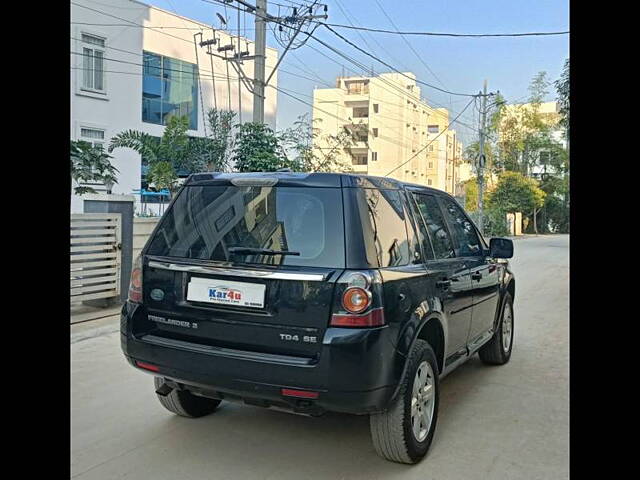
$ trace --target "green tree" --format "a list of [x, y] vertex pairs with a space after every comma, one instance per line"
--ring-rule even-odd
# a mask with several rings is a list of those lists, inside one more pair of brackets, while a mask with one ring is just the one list
[[[168, 121], [160, 140], [142, 131], [132, 130], [125, 130], [112, 137], [109, 146], [109, 153], [118, 148], [129, 148], [140, 154], [143, 162], [148, 164], [150, 171], [163, 171], [166, 175], [166, 165], [158, 168], [156, 164], [162, 162], [169, 165], [173, 171], [172, 177], [177, 177], [176, 170], [185, 169], [192, 171], [203, 170], [202, 156], [189, 156], [190, 144], [187, 133], [188, 127], [188, 120], [186, 116], [171, 116]], [[169, 188], [169, 192], [173, 193], [175, 186], [174, 182]]]
[[[156, 179], [163, 178], [162, 184], [170, 185], [169, 190], [173, 192], [176, 186], [176, 182], [169, 179], [177, 179], [177, 172], [223, 171], [229, 168], [232, 145], [232, 131], [235, 126], [233, 122], [235, 116], [235, 112], [212, 109], [208, 112], [208, 122], [211, 135], [204, 137], [189, 137], [187, 133], [189, 124], [187, 116], [173, 116], [168, 119], [167, 124], [160, 139], [141, 131], [133, 130], [126, 130], [114, 136], [109, 145], [109, 153], [118, 148], [129, 148], [140, 154], [144, 163], [148, 164], [150, 171], [156, 171]], [[172, 175], [169, 171], [169, 166], [173, 171]], [[157, 163], [164, 163], [160, 166], [156, 166]]]
[[550, 83], [547, 79], [547, 75], [544, 71], [538, 73], [532, 80], [529, 86], [529, 103], [525, 105], [512, 105], [508, 108], [502, 108], [495, 121], [499, 126], [498, 155], [500, 159], [500, 169], [520, 172], [526, 176], [530, 176], [535, 166], [539, 164], [540, 153], [549, 149], [554, 141], [551, 134], [556, 125], [554, 123], [553, 114], [545, 114], [540, 111], [541, 103], [549, 92]]
[[554, 82], [557, 94], [557, 99], [559, 106], [560, 119], [559, 123], [561, 127], [565, 129], [566, 138], [569, 140], [570, 107], [570, 61], [568, 57], [565, 61], [561, 77]]
[[[293, 126], [283, 131], [279, 136], [279, 140], [291, 163], [297, 166], [301, 171], [314, 172], [351, 171], [350, 165], [343, 160], [343, 150], [350, 148], [354, 142], [353, 134], [347, 129], [341, 130], [337, 135], [321, 134], [319, 129], [314, 128], [307, 113], [299, 117]], [[318, 140], [322, 142], [325, 147], [321, 148], [317, 147]]]
[[531, 215], [534, 220], [534, 230], [537, 234], [536, 218], [538, 209], [543, 206], [546, 193], [540, 189], [536, 180], [526, 177], [518, 172], [513, 172], [507, 171], [500, 174], [496, 187], [488, 196], [487, 201], [488, 207], [494, 209], [498, 209], [508, 213], [522, 212], [524, 214]]
[[263, 124], [253, 123], [249, 122], [241, 125], [236, 133], [234, 141], [234, 147], [232, 159], [235, 165], [236, 170], [242, 172], [264, 172], [275, 171], [282, 168], [290, 168], [293, 170], [299, 170], [299, 165], [295, 162], [290, 161], [285, 154], [283, 149], [280, 144], [279, 138], [271, 128]]
[[[71, 179], [78, 184], [96, 181], [101, 183], [110, 184], [118, 183], [116, 175], [118, 171], [116, 167], [112, 165], [110, 160], [112, 157], [105, 152], [101, 146], [97, 147], [86, 141], [70, 141], [70, 165]], [[87, 193], [97, 193], [95, 189], [77, 185], [74, 189], [74, 194], [81, 195]]]
[[194, 143], [194, 149], [200, 152], [206, 165], [206, 171], [226, 171], [230, 165], [233, 152], [233, 131], [237, 126], [235, 123], [236, 112], [225, 110], [210, 109], [207, 116], [210, 136], [203, 138], [191, 138]]
[[158, 190], [168, 189], [171, 193], [176, 187], [178, 177], [171, 163], [167, 161], [157, 161], [150, 166], [147, 174], [149, 183], [153, 183]]
[[135, 130], [126, 130], [115, 135], [111, 140], [108, 149], [110, 153], [117, 148], [129, 148], [139, 153], [149, 165], [159, 161], [165, 161], [170, 163], [176, 169], [184, 168], [185, 164], [190, 163], [187, 159], [189, 147], [189, 138], [187, 134], [188, 124], [188, 120], [186, 116], [181, 117], [173, 116], [169, 118], [160, 140], [144, 132]]
[[[478, 210], [478, 190], [477, 177], [473, 177], [464, 182], [465, 202], [465, 210], [468, 212], [474, 212]], [[483, 196], [486, 197], [486, 194]]]

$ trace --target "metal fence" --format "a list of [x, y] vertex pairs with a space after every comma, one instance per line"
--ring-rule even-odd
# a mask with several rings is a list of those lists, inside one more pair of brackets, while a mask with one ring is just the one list
[[71, 303], [115, 297], [120, 296], [121, 254], [121, 214], [105, 213], [71, 214], [70, 227]]

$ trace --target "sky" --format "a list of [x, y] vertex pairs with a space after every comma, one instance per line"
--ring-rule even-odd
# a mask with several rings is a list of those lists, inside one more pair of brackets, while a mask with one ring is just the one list
[[[404, 36], [416, 52], [411, 50], [400, 35], [360, 32], [361, 36], [354, 30], [335, 28], [344, 36], [389, 64], [401, 70], [415, 73], [418, 79], [449, 91], [474, 94], [481, 90], [486, 78], [489, 92], [499, 91], [510, 102], [526, 101], [530, 81], [538, 72], [545, 71], [550, 82], [559, 77], [565, 60], [569, 55], [569, 36], [470, 38]], [[456, 33], [513, 33], [569, 30], [569, 2], [565, 0], [467, 0], [459, 1], [403, 0], [320, 0], [328, 6], [328, 23], [346, 24], [394, 30], [384, 11], [400, 31], [422, 31]], [[316, 79], [311, 81], [279, 71], [278, 86], [293, 92], [300, 98], [312, 104], [313, 87], [326, 88], [326, 84], [335, 85], [335, 78], [341, 75], [344, 67], [347, 74], [362, 73], [358, 68], [310, 39], [306, 45], [287, 53], [281, 65], [281, 69]], [[220, 25], [215, 13], [224, 14], [224, 7], [200, 0], [144, 0], [150, 4], [208, 24]], [[389, 68], [359, 52], [321, 26], [314, 35], [378, 73], [389, 72]], [[310, 112], [310, 106], [278, 93], [277, 129], [287, 128], [301, 115]], [[468, 101], [468, 97], [448, 95], [421, 84], [423, 98], [431, 105], [448, 107], [452, 118], [464, 108]], [[268, 12], [273, 15], [284, 15], [283, 5], [293, 3], [288, 0], [268, 0]], [[253, 38], [253, 16], [247, 13], [241, 22], [248, 38]], [[477, 125], [477, 117], [470, 106], [460, 118], [470, 126]], [[464, 143], [471, 141], [475, 132], [459, 124], [456, 128]], [[229, 27], [237, 30], [237, 11], [229, 9]], [[266, 45], [283, 50], [269, 30]], [[555, 100], [555, 90], [552, 86], [546, 100]], [[317, 49], [334, 58], [335, 63], [312, 48]], [[254, 5], [255, 0], [246, 0]]]

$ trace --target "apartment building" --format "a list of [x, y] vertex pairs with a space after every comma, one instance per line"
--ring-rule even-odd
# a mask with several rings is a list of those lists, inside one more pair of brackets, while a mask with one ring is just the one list
[[459, 183], [469, 178], [466, 170], [461, 170], [463, 147], [454, 129], [447, 129], [449, 122], [449, 111], [443, 108], [433, 108], [421, 99], [421, 92], [413, 74], [385, 73], [373, 77], [359, 76], [337, 78], [335, 88], [314, 89], [313, 127], [318, 134], [313, 147], [320, 149], [330, 148], [326, 136], [336, 135], [345, 129], [353, 133], [354, 143], [340, 153], [344, 170], [378, 176], [387, 176], [403, 181], [431, 186], [454, 194]]
[[[254, 43], [240, 36], [238, 49], [238, 37], [223, 30], [213, 30], [211, 26], [135, 0], [75, 0], [71, 6], [70, 45], [71, 49], [70, 136], [71, 140], [84, 140], [107, 147], [111, 137], [122, 131], [130, 129], [142, 131], [156, 137], [161, 137], [168, 118], [173, 115], [186, 115], [189, 120], [188, 136], [196, 137], [211, 133], [203, 118], [211, 107], [237, 112], [236, 120], [252, 121], [253, 95], [241, 83], [234, 69], [227, 61], [207, 54], [207, 47], [200, 47], [196, 43], [216, 38], [217, 42], [212, 49], [213, 53], [232, 56], [237, 50], [254, 54]], [[118, 149], [113, 152], [112, 162], [119, 171], [118, 182], [113, 188], [113, 194], [130, 194], [141, 187], [144, 171], [140, 155], [129, 149]], [[277, 91], [269, 87], [265, 92], [265, 122], [275, 129], [277, 102]], [[266, 74], [268, 78], [277, 60], [277, 49], [266, 48]], [[83, 202], [81, 196], [71, 195], [71, 212], [82, 212]], [[247, 76], [253, 77], [253, 61], [243, 61], [242, 67]], [[216, 50], [230, 45], [234, 48], [221, 53]], [[277, 87], [277, 72], [269, 82]], [[95, 190], [105, 192], [104, 186], [96, 185]]]

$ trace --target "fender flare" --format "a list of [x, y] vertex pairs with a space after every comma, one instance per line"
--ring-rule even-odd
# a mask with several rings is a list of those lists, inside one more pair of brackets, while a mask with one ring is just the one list
[[[402, 352], [400, 346], [402, 339], [399, 340], [396, 350], [397, 361], [402, 364], [402, 372], [398, 382], [389, 400], [389, 404], [396, 400], [400, 387], [406, 378], [408, 367], [407, 357], [413, 348], [422, 331], [429, 322], [437, 322], [441, 328], [443, 333], [443, 343], [442, 362], [444, 371], [444, 364], [448, 343], [448, 333], [447, 322], [445, 321], [441, 312], [428, 308], [428, 302], [424, 301], [414, 310], [411, 316], [411, 320], [405, 326], [402, 331], [401, 337], [406, 339], [410, 338], [405, 352]], [[408, 331], [412, 329], [414, 330], [409, 336]]]
[[[503, 283], [500, 289], [500, 296], [497, 307], [495, 315], [493, 328], [496, 329], [498, 324], [504, 303], [505, 296], [508, 291], [511, 284], [515, 284], [515, 277], [511, 272], [507, 270], [504, 278]], [[513, 297], [512, 300], [516, 300]]]

